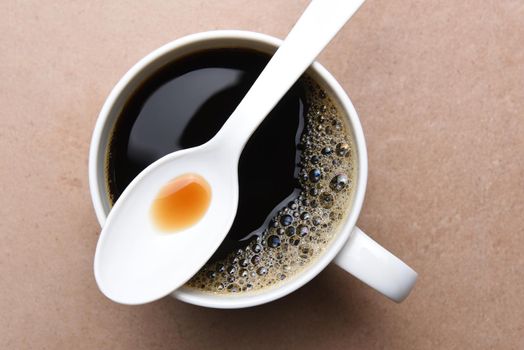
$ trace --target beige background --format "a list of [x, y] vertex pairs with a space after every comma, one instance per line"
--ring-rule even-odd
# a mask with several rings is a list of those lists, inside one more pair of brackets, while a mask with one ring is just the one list
[[247, 29], [284, 37], [306, 5], [307, 0], [147, 1], [0, 1], [0, 348], [5, 349], [268, 349], [524, 349], [524, 2], [520, 0], [369, 0], [319, 58], [345, 87], [359, 111], [368, 142], [370, 170], [368, 193], [359, 225], [418, 270], [421, 278], [412, 295], [403, 304], [395, 305], [332, 265], [310, 284], [282, 300], [256, 308], [233, 311], [212, 310], [187, 305], [169, 298], [141, 307], [119, 306], [105, 299], [97, 290], [92, 273], [92, 260], [99, 229], [89, 198], [87, 172], [88, 145], [97, 114], [110, 89], [130, 66], [156, 47], [189, 33], [218, 28]]

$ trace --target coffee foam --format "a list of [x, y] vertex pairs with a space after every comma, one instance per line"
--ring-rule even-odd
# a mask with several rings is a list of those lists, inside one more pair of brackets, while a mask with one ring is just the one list
[[302, 134], [300, 144], [302, 151], [299, 167], [299, 181], [302, 189], [299, 197], [280, 210], [271, 221], [268, 228], [262, 234], [245, 247], [231, 253], [221, 260], [206, 264], [186, 285], [205, 292], [220, 294], [260, 292], [260, 290], [275, 287], [303, 271], [322, 254], [336, 235], [338, 228], [350, 206], [353, 193], [355, 174], [354, 143], [351, 137], [351, 133], [344, 117], [327, 94], [319, 85], [309, 78], [302, 78], [301, 81], [306, 88], [306, 96], [309, 107], [305, 120], [306, 124]]

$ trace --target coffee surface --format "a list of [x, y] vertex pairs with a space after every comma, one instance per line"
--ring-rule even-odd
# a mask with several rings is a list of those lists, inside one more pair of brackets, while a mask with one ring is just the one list
[[[112, 133], [106, 165], [110, 202], [114, 203], [134, 177], [147, 166], [163, 156], [172, 152], [202, 144], [212, 138], [229, 117], [269, 60], [268, 56], [255, 51], [229, 49], [205, 51], [197, 55], [181, 59], [161, 69], [138, 88], [123, 108]], [[249, 236], [260, 235], [266, 226], [271, 212], [282, 201], [296, 197], [297, 187], [296, 175], [298, 158], [296, 148], [303, 126], [305, 111], [305, 96], [302, 84], [296, 84], [285, 96], [255, 132], [245, 147], [239, 162], [239, 200], [238, 211], [231, 229], [213, 259], [223, 257], [232, 250], [245, 245], [241, 240]]]
[[[344, 119], [329, 97], [313, 80], [303, 77], [296, 83], [254, 133], [242, 153], [239, 164], [239, 206], [233, 225], [226, 238], [212, 258], [187, 285], [213, 293], [249, 292], [275, 285], [303, 270], [328, 246], [350, 203], [355, 169], [352, 156], [353, 143]], [[201, 144], [212, 138], [231, 114], [268, 61], [270, 56], [254, 51], [242, 49], [222, 49], [205, 51], [179, 60], [159, 70], [136, 90], [124, 107], [115, 125], [107, 152], [106, 171], [110, 200], [112, 204], [137, 174], [154, 161], [171, 152]]]

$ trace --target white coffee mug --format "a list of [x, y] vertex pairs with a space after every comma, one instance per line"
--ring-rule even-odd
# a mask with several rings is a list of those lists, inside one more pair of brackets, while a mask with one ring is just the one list
[[[349, 212], [332, 242], [317, 259], [298, 274], [276, 286], [255, 292], [226, 295], [219, 295], [184, 287], [174, 291], [172, 295], [178, 299], [196, 305], [219, 308], [240, 308], [263, 304], [282, 297], [298, 289], [317, 275], [332, 261], [370, 286], [396, 302], [404, 300], [413, 287], [417, 278], [417, 273], [400, 260], [371, 239], [355, 225], [363, 203], [367, 180], [367, 153], [363, 132], [358, 116], [350, 99], [332, 75], [320, 63], [314, 62], [307, 72], [335, 101], [341, 108], [348, 120], [355, 144], [355, 153], [357, 161], [357, 175], [355, 181], [353, 201]], [[158, 69], [166, 64], [186, 55], [207, 49], [220, 48], [247, 48], [273, 54], [281, 43], [279, 39], [263, 34], [245, 31], [228, 30], [198, 33], [181, 38], [167, 44], [150, 53], [131, 68], [115, 86], [106, 100], [97, 120], [91, 142], [89, 158], [89, 179], [91, 196], [99, 223], [103, 226], [110, 209], [104, 172], [105, 166], [105, 156], [110, 134], [118, 116], [129, 97], [140, 84]]]

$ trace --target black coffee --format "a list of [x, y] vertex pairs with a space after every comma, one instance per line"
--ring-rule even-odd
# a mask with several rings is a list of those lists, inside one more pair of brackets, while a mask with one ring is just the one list
[[[189, 282], [190, 286], [216, 292], [238, 292], [263, 288], [296, 273], [324, 249], [349, 205], [354, 169], [351, 156], [352, 142], [343, 119], [325, 92], [309, 78], [303, 78], [296, 83], [259, 127], [246, 145], [239, 162], [239, 206], [233, 225], [222, 245], [202, 270]], [[204, 51], [176, 61], [160, 69], [136, 89], [125, 105], [115, 125], [107, 153], [106, 175], [111, 204], [115, 201], [136, 175], [154, 161], [171, 152], [201, 144], [211, 139], [226, 121], [267, 63], [270, 57], [256, 51], [241, 49], [222, 49]]]

